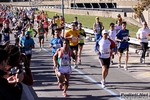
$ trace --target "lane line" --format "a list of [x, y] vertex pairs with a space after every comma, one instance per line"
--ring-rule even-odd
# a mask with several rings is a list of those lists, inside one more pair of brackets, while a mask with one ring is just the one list
[[[106, 88], [102, 88], [101, 84], [100, 84], [95, 80], [87, 75], [84, 75], [86, 74], [81, 71], [77, 69], [73, 69], [83, 76], [88, 79], [92, 82], [97, 85], [101, 88], [108, 92], [114, 96], [118, 99], [121, 100], [125, 100], [123, 99], [119, 96], [120, 94], [119, 95], [109, 89], [105, 87]], [[51, 55], [51, 54], [47, 49], [43, 48], [42, 48], [44, 51]], [[40, 45], [35, 41], [35, 43], [38, 47]]]

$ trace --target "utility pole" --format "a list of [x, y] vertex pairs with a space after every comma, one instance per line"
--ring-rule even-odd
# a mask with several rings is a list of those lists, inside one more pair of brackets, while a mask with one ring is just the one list
[[[61, 6], [62, 12], [62, 16], [64, 19], [64, 21], [66, 21], [65, 20], [64, 15], [64, 0], [61, 0], [61, 4], [62, 2]], [[65, 29], [62, 30], [63, 36], [64, 38]], [[64, 24], [66, 23], [64, 22]]]
[[74, 10], [75, 8], [75, 0], [74, 1]]
[[64, 0], [60, 0], [62, 1], [61, 4], [62, 2], [61, 7], [62, 11], [62, 15], [64, 18]]

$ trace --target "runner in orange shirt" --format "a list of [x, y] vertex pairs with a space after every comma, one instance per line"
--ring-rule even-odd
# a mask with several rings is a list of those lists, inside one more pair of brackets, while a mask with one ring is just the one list
[[46, 41], [48, 41], [47, 34], [48, 36], [48, 31], [49, 23], [47, 19], [45, 17], [43, 24], [44, 29], [46, 33]]

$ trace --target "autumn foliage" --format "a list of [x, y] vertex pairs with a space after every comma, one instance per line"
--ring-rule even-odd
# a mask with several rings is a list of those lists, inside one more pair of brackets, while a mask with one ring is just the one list
[[135, 13], [134, 18], [141, 18], [142, 13], [144, 10], [148, 10], [148, 9], [150, 6], [150, 0], [139, 0], [138, 4], [137, 5], [136, 4], [134, 8], [133, 6], [133, 9]]

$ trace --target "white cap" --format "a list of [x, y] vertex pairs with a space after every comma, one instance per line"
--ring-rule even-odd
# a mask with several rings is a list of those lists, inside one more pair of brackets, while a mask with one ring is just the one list
[[107, 33], [108, 35], [109, 31], [104, 29], [102, 32], [102, 34]]

